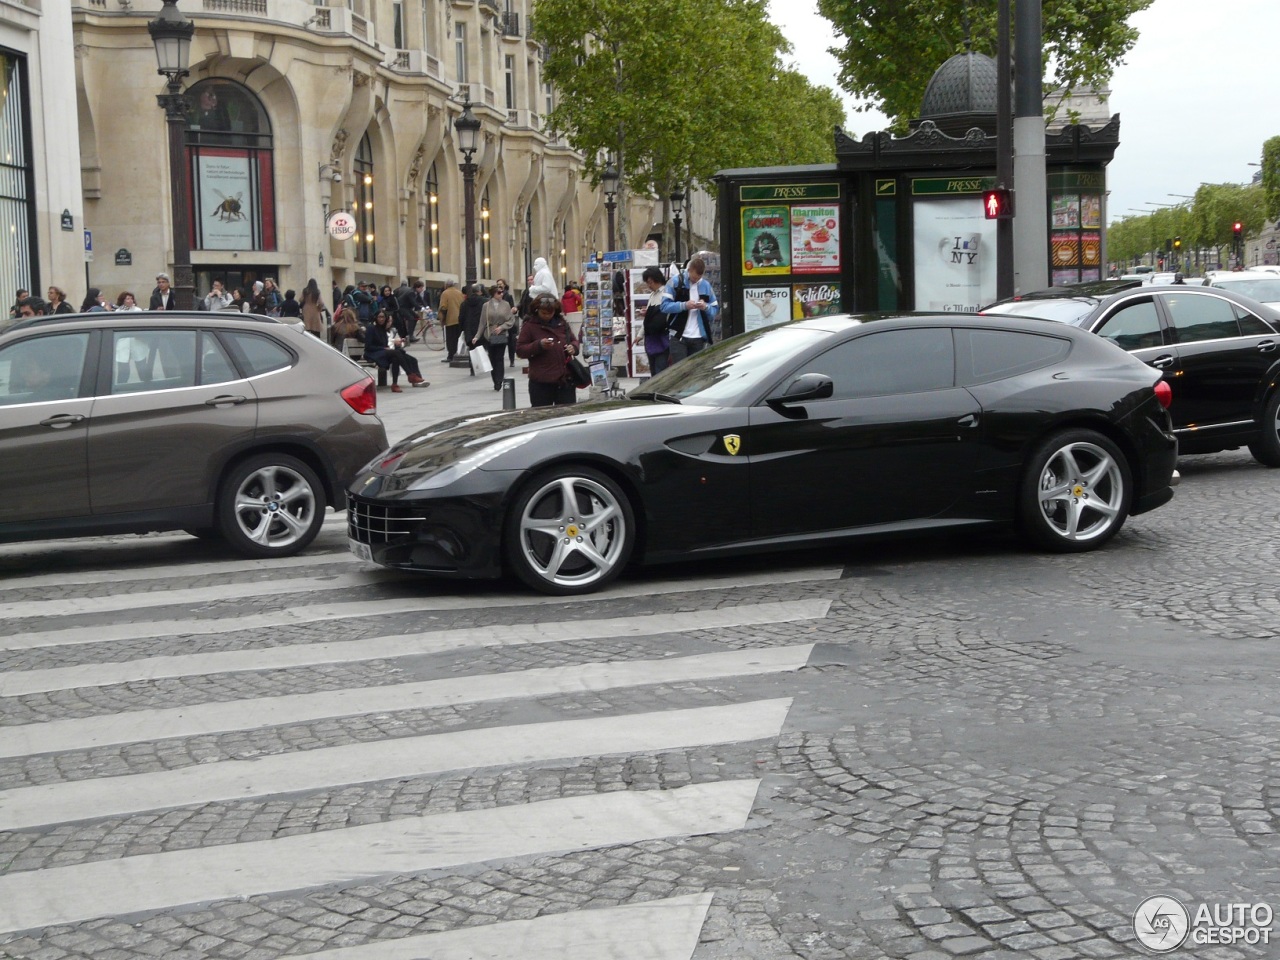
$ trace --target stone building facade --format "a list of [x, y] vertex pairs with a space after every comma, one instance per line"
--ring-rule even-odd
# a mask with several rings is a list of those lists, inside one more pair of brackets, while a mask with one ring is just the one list
[[[576, 277], [589, 252], [607, 247], [604, 196], [581, 179], [581, 156], [542, 129], [556, 95], [542, 79], [542, 49], [528, 37], [531, 2], [518, 0], [179, 0], [179, 9], [196, 24], [185, 91], [191, 103], [182, 186], [193, 218], [192, 259], [198, 294], [217, 276], [236, 287], [269, 275], [298, 290], [313, 276], [327, 293], [330, 281], [396, 283], [403, 277], [422, 278], [432, 289], [465, 276], [463, 161], [453, 125], [467, 97], [483, 126], [476, 156], [477, 272], [482, 282], [506, 277], [518, 290], [536, 257], [545, 257], [560, 278]], [[154, 96], [163, 90], [146, 24], [161, 8], [161, 0], [70, 0], [75, 30], [76, 96], [85, 215], [99, 250], [92, 281], [105, 290], [151, 291], [155, 273], [172, 263], [166, 124]], [[634, 247], [663, 215], [662, 204], [636, 198], [629, 209]], [[359, 225], [355, 238], [339, 242], [326, 236], [326, 216], [340, 207], [353, 213]], [[710, 226], [713, 209], [701, 198], [690, 213]]]
[[83, 229], [76, 126], [71, 116], [77, 96], [73, 62], [72, 16], [65, 0], [0, 0], [0, 301], [6, 309], [0, 315], [4, 318], [17, 290], [23, 288], [43, 296], [49, 285], [63, 286], [78, 307], [84, 276]]

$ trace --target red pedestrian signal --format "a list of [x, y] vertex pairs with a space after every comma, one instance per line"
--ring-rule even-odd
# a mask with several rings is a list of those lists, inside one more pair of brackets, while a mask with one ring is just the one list
[[1013, 218], [1013, 192], [1005, 188], [995, 188], [983, 192], [983, 206], [985, 218], [989, 220], [1008, 219]]
[[1236, 221], [1233, 225], [1233, 232], [1237, 237], [1242, 233], [1243, 225], [1241, 221]]

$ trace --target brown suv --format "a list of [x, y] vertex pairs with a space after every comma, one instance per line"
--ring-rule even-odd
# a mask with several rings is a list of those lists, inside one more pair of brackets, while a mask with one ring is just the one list
[[220, 536], [242, 554], [257, 557], [288, 556], [305, 548], [318, 534], [327, 506], [344, 507], [344, 489], [359, 469], [388, 445], [385, 430], [377, 416], [375, 384], [361, 368], [319, 340], [270, 319], [220, 313], [134, 312], [54, 316], [20, 322], [0, 335], [0, 542], [62, 537], [182, 529], [201, 537]]

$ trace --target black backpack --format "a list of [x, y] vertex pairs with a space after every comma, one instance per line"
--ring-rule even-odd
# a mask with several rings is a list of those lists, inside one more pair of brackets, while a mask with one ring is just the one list
[[[676, 281], [672, 291], [672, 298], [675, 302], [686, 303], [690, 300], [690, 288], [687, 281], [687, 274], [681, 270], [677, 275]], [[671, 335], [678, 339], [683, 331], [687, 317], [687, 311], [668, 315], [668, 328]]]

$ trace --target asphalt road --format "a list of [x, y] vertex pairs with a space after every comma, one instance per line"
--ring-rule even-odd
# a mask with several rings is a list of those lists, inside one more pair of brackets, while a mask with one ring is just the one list
[[[551, 602], [508, 583], [448, 583], [388, 574], [350, 559], [337, 517], [302, 558], [251, 564], [181, 535], [0, 546], [0, 956], [16, 958], [517, 958], [1038, 958], [1149, 956], [1134, 938], [1133, 913], [1147, 896], [1170, 895], [1187, 905], [1279, 903], [1276, 647], [1280, 475], [1232, 453], [1183, 460], [1184, 481], [1171, 505], [1132, 521], [1105, 551], [1063, 558], [1029, 553], [1007, 536], [934, 540], [637, 572], [593, 598]], [[1280, 956], [1280, 946], [1187, 944], [1172, 955], [1219, 958]], [[431, 390], [394, 395], [396, 436], [419, 417]], [[466, 405], [473, 384], [434, 378]]]

